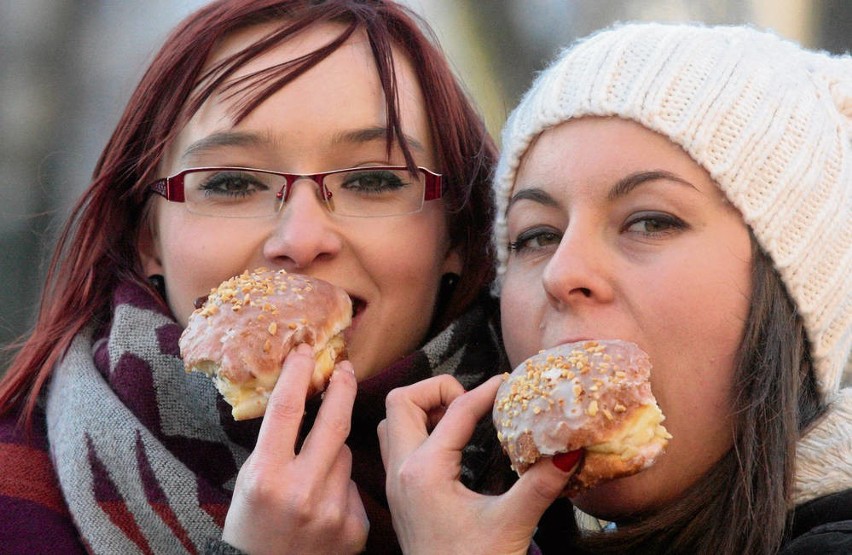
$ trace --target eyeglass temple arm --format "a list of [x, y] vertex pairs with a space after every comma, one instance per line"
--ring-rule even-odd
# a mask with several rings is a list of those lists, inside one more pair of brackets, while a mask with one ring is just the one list
[[418, 168], [425, 176], [425, 186], [424, 199], [425, 201], [434, 200], [442, 197], [442, 196], [445, 191], [444, 180], [442, 175], [436, 174], [424, 168]]
[[175, 202], [184, 202], [185, 200], [183, 187], [181, 185], [183, 180], [177, 178], [183, 176], [176, 176], [173, 179], [163, 178], [151, 183], [149, 187], [155, 192], [170, 201]]

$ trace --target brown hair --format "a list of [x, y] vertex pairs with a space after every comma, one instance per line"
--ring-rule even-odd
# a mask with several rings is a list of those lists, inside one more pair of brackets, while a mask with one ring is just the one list
[[[88, 324], [109, 319], [109, 293], [118, 282], [130, 280], [150, 288], [141, 269], [136, 243], [149, 194], [146, 185], [153, 178], [168, 143], [205, 100], [218, 89], [246, 95], [235, 117], [238, 122], [269, 96], [324, 59], [359, 28], [367, 35], [386, 100], [388, 150], [397, 141], [411, 166], [414, 162], [403, 137], [398, 116], [392, 45], [409, 58], [423, 92], [438, 161], [448, 186], [445, 197], [451, 241], [460, 250], [465, 270], [457, 286], [435, 316], [434, 329], [440, 329], [463, 312], [491, 281], [493, 264], [489, 244], [492, 214], [489, 178], [497, 152], [481, 118], [462, 89], [426, 25], [410, 11], [388, 0], [219, 0], [186, 18], [170, 35], [140, 81], [97, 164], [90, 185], [74, 208], [63, 230], [51, 260], [33, 333], [21, 346], [0, 384], [0, 415], [19, 402], [26, 401], [24, 413], [28, 423], [38, 395], [75, 335]], [[345, 28], [336, 40], [310, 54], [269, 70], [226, 84], [228, 77], [253, 58], [316, 24], [329, 21], [342, 22]], [[277, 20], [282, 26], [259, 41], [203, 72], [210, 54], [226, 35], [244, 27]]]
[[675, 502], [652, 514], [639, 517], [634, 523], [619, 526], [619, 531], [588, 536], [580, 542], [595, 553], [685, 553], [714, 555], [720, 553], [776, 553], [783, 539], [794, 472], [795, 445], [802, 431], [825, 410], [820, 403], [804, 325], [769, 257], [760, 248], [752, 235], [753, 258], [751, 305], [740, 347], [731, 395], [734, 445], [714, 466]]

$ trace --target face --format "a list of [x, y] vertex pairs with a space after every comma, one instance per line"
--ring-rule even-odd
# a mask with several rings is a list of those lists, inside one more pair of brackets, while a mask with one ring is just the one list
[[[140, 237], [140, 249], [147, 274], [164, 274], [169, 305], [179, 322], [185, 326], [195, 301], [226, 278], [260, 266], [315, 276], [344, 288], [353, 300], [356, 311], [347, 339], [349, 352], [359, 380], [379, 372], [392, 362], [417, 348], [425, 338], [433, 313], [441, 274], [461, 271], [458, 255], [450, 250], [443, 203], [439, 200], [426, 202], [420, 213], [377, 218], [348, 217], [331, 214], [319, 198], [316, 184], [306, 179], [295, 182], [287, 203], [275, 217], [256, 219], [229, 219], [190, 214], [183, 205], [155, 196], [150, 230]], [[195, 114], [168, 150], [159, 175], [171, 175], [185, 168], [205, 166], [241, 166], [304, 174], [367, 165], [405, 165], [398, 146], [388, 156], [384, 131], [386, 126], [385, 101], [365, 35], [357, 34], [334, 53], [268, 99], [237, 125], [233, 121], [233, 99], [215, 95]], [[422, 95], [408, 60], [395, 51], [401, 122], [417, 164], [438, 172]], [[317, 27], [256, 59], [238, 71], [237, 77], [297, 58], [333, 40], [342, 28], [330, 24]], [[216, 51], [211, 63], [233, 54], [264, 36], [272, 28], [262, 25], [234, 34]]]
[[676, 145], [636, 123], [614, 118], [583, 118], [546, 130], [525, 154], [517, 176], [508, 213], [508, 226], [511, 248], [501, 299], [506, 347], [514, 366], [538, 350], [581, 339], [622, 339], [635, 342], [651, 356], [651, 387], [666, 418], [665, 425], [673, 437], [664, 456], [650, 470], [602, 485], [572, 500], [582, 509], [603, 518], [613, 519], [663, 504], [687, 488], [732, 446], [730, 403], [734, 361], [744, 327], [750, 296], [751, 247], [748, 231], [738, 212], [725, 199], [707, 173]]

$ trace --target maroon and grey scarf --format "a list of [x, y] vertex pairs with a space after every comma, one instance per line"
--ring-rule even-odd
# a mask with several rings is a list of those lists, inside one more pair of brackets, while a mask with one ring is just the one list
[[[238, 470], [254, 445], [260, 421], [234, 422], [208, 377], [195, 373], [187, 374], [177, 352], [181, 328], [142, 287], [125, 283], [115, 290], [112, 322], [104, 333], [88, 332], [77, 337], [62, 364], [57, 368], [48, 394], [47, 419], [50, 448], [63, 493], [83, 538], [94, 553], [129, 553], [200, 552], [211, 539], [219, 538]], [[393, 552], [397, 550], [384, 495], [384, 474], [374, 430], [384, 415], [384, 397], [390, 389], [441, 373], [453, 374], [467, 387], [475, 386], [494, 373], [505, 370], [486, 310], [478, 306], [416, 352], [359, 386], [349, 443], [354, 455], [353, 478], [358, 485], [371, 520], [370, 552]], [[465, 450], [464, 480], [475, 486], [486, 471], [485, 454], [492, 447], [487, 438]], [[318, 405], [312, 402], [305, 420], [308, 426]]]

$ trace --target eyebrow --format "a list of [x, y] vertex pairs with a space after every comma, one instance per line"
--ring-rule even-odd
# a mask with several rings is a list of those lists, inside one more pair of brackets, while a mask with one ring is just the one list
[[670, 172], [663, 170], [653, 170], [649, 171], [643, 171], [630, 174], [620, 179], [610, 190], [607, 196], [608, 200], [612, 201], [627, 195], [633, 190], [639, 186], [652, 181], [663, 180], [671, 181], [685, 185], [697, 190], [697, 188], [690, 182]]
[[[386, 140], [388, 130], [384, 127], [375, 126], [336, 133], [332, 140], [332, 144], [341, 144], [364, 143], [380, 140]], [[426, 151], [422, 143], [410, 135], [403, 133], [405, 140], [409, 147], [422, 153]]]
[[[223, 147], [258, 147], [273, 142], [268, 136], [250, 132], [232, 131], [214, 133], [194, 142], [185, 149], [181, 157], [183, 159], [201, 153]], [[376, 126], [345, 131], [335, 134], [331, 140], [332, 145], [362, 144], [386, 139], [387, 131], [384, 127]], [[410, 148], [422, 153], [426, 150], [422, 143], [408, 134], [404, 134], [405, 139]]]
[[[663, 170], [653, 170], [633, 173], [618, 180], [607, 195], [607, 200], [612, 201], [625, 196], [639, 186], [652, 181], [661, 180], [668, 180], [685, 185], [697, 190], [692, 183], [670, 172]], [[558, 206], [557, 200], [545, 191], [539, 188], [528, 188], [518, 192], [511, 197], [507, 207], [507, 211], [516, 202], [522, 200], [529, 200], [547, 206]]]
[[265, 143], [269, 142], [269, 140], [255, 133], [229, 131], [227, 132], [216, 132], [190, 144], [184, 151], [181, 158], [185, 159], [197, 154], [223, 147], [257, 147]]
[[558, 202], [548, 193], [541, 189], [537, 188], [529, 188], [516, 192], [510, 199], [507, 208], [507, 212], [513, 205], [515, 203], [521, 200], [529, 200], [547, 206], [557, 206]]

